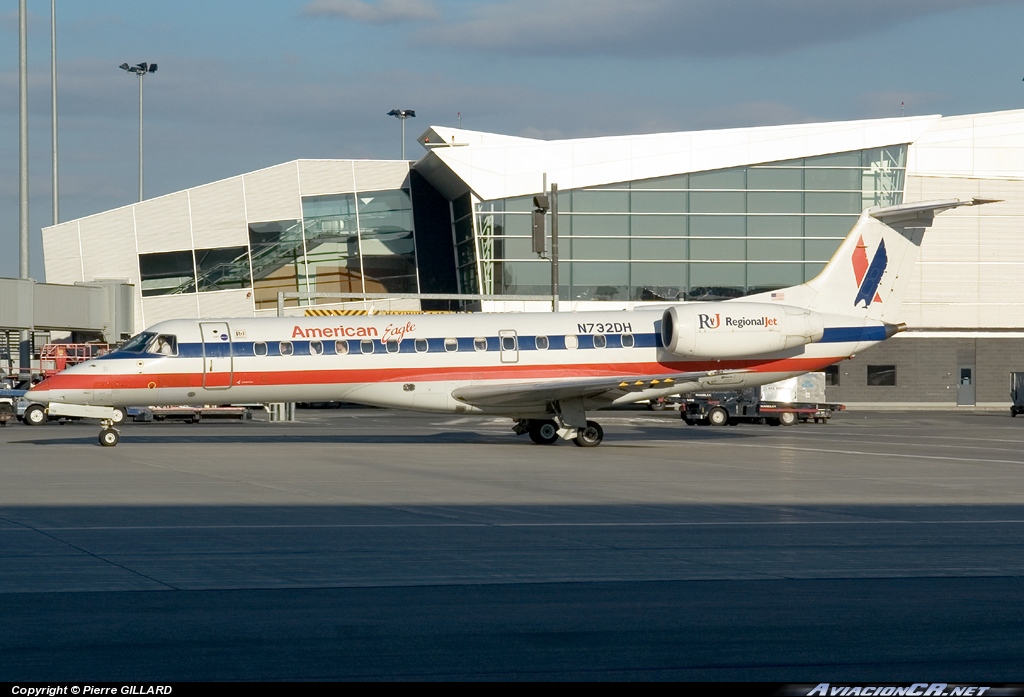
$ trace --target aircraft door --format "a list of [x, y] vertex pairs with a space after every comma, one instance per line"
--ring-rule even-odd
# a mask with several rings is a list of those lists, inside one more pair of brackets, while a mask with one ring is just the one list
[[200, 322], [203, 346], [203, 388], [208, 389], [227, 389], [231, 386], [233, 375], [233, 357], [231, 337], [228, 324], [224, 322]]
[[517, 363], [519, 355], [518, 348], [518, 339], [515, 330], [499, 330], [500, 355], [502, 363]]

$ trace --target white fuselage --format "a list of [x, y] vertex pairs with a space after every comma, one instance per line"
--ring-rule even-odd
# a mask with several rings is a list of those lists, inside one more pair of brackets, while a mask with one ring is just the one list
[[[764, 384], [828, 366], [886, 338], [886, 330], [880, 322], [853, 317], [825, 316], [825, 330], [820, 340], [784, 351], [726, 359], [681, 357], [666, 350], [661, 337], [662, 309], [609, 312], [356, 316], [174, 320], [155, 325], [120, 350], [71, 368], [41, 383], [28, 395], [35, 401], [111, 406], [341, 401], [424, 411], [497, 413], [523, 419], [551, 412], [543, 399], [536, 404], [481, 406], [458, 400], [452, 392], [467, 386], [535, 385], [585, 379], [634, 379], [679, 374], [681, 380], [588, 399], [585, 406], [593, 408], [704, 389], [731, 389]], [[156, 338], [166, 338], [173, 346], [156, 348]], [[734, 341], [746, 342], [748, 334], [736, 330]]]

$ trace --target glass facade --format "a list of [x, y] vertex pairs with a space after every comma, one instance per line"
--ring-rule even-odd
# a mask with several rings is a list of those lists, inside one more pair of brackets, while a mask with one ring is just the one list
[[[412, 205], [409, 189], [402, 189], [302, 197], [302, 219], [257, 222], [248, 224], [248, 246], [146, 254], [139, 257], [143, 296], [205, 292], [253, 287], [256, 310], [276, 307], [278, 292], [360, 292], [415, 293], [419, 291]], [[305, 300], [287, 300], [287, 305], [308, 304]], [[337, 298], [316, 299], [321, 303], [338, 302]]]
[[[895, 146], [620, 183], [558, 193], [561, 298], [565, 299], [608, 300], [713, 299], [738, 296], [798, 284], [815, 276], [829, 259], [865, 207], [902, 203], [907, 145]], [[549, 295], [551, 265], [530, 252], [532, 196], [480, 202], [475, 209], [476, 246], [469, 246], [470, 227], [453, 214], [461, 291], [470, 292]], [[463, 203], [452, 210], [458, 214], [468, 206]]]

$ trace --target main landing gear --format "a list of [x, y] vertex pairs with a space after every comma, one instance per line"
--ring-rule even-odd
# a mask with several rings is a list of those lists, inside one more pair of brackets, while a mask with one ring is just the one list
[[586, 426], [581, 428], [565, 425], [562, 415], [558, 415], [556, 419], [518, 419], [512, 429], [517, 435], [528, 434], [533, 443], [540, 445], [555, 445], [560, 438], [570, 440], [579, 447], [595, 447], [603, 441], [604, 434], [602, 428], [597, 422], [590, 420], [585, 421]]

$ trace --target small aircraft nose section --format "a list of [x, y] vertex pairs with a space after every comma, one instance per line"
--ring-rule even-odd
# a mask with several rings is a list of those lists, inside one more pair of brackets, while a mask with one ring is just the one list
[[67, 371], [47, 378], [27, 392], [25, 398], [32, 402], [42, 404], [53, 402], [78, 403], [82, 404], [89, 403], [93, 398], [92, 376], [84, 375], [77, 376], [69, 375]]

